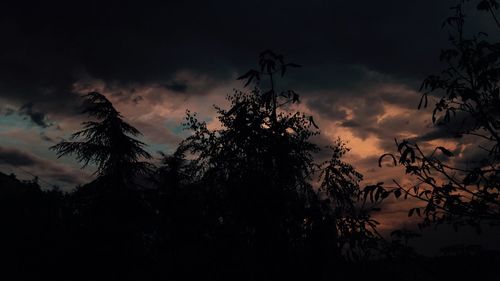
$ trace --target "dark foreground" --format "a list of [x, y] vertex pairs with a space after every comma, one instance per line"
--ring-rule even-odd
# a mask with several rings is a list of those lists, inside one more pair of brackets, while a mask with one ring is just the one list
[[[139, 200], [131, 193], [108, 194], [92, 190], [91, 186], [69, 195], [56, 191], [42, 191], [36, 183], [20, 182], [12, 176], [1, 174], [0, 217], [3, 225], [1, 235], [2, 274], [5, 280], [300, 280], [498, 280], [497, 269], [500, 259], [499, 253], [475, 247], [449, 248], [437, 257], [423, 257], [397, 243], [391, 244], [402, 247], [386, 247], [377, 258], [352, 260], [327, 252], [328, 245], [304, 245], [300, 247], [288, 245], [277, 240], [263, 238], [247, 243], [229, 229], [207, 230], [207, 225], [198, 214], [198, 209], [191, 199], [179, 203], [184, 213], [173, 215], [167, 219], [158, 217], [143, 204], [148, 200]], [[147, 199], [147, 192], [142, 192], [143, 199]]]

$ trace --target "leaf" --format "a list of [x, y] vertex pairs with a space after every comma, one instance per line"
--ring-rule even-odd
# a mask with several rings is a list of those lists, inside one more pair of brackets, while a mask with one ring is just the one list
[[373, 196], [370, 194], [372, 194], [376, 187], [375, 185], [369, 185], [371, 186], [366, 186], [364, 190], [363, 191], [363, 197], [364, 201], [366, 201], [368, 196], [369, 195]]
[[441, 146], [436, 148], [438, 149], [445, 155], [449, 157], [452, 157], [454, 154], [452, 152]]
[[404, 164], [406, 162], [408, 155], [408, 154], [410, 151], [410, 150], [408, 147], [401, 155], [399, 162], [402, 164]]
[[381, 199], [384, 199], [388, 197], [390, 193], [386, 191], [383, 191], [381, 194]]
[[404, 141], [399, 144], [398, 147], [398, 151], [401, 152], [402, 150], [408, 143], [405, 139]]
[[312, 125], [317, 129], [319, 129], [319, 128], [315, 122], [312, 116], [309, 116], [309, 120]]
[[286, 72], [286, 65], [281, 65], [281, 76], [283, 77]]
[[397, 162], [395, 157], [393, 157], [395, 156], [389, 153], [386, 153], [386, 154], [381, 155], [378, 161], [379, 167], [382, 167], [382, 162], [384, 157], [385, 158], [386, 156], [390, 156], [392, 159], [395, 167], [396, 165], [397, 167]]
[[253, 70], [249, 70], [248, 72], [241, 76], [236, 79], [239, 80], [247, 79], [247, 81], [244, 86], [245, 87], [249, 85], [254, 78], [258, 81], [259, 79], [260, 81], [259, 73], [258, 71], [251, 69]]
[[400, 197], [402, 193], [400, 189], [398, 189], [394, 191], [394, 195], [396, 199]]
[[245, 84], [244, 87], [248, 86], [250, 84], [254, 77], [254, 75], [252, 75], [252, 77], [251, 75]]
[[236, 112], [242, 105], [244, 103], [238, 103], [234, 105], [225, 115], [225, 116], [229, 116]]
[[247, 78], [251, 76], [253, 72], [253, 70], [249, 70], [248, 72], [237, 78], [237, 80], [242, 80]]
[[412, 209], [410, 209], [408, 213], [408, 217], [414, 216], [413, 215], [413, 214], [415, 210], [413, 207]]
[[428, 103], [428, 99], [427, 94], [428, 93], [423, 94], [421, 98], [418, 106], [418, 110], [420, 110], [422, 106], [423, 101], [424, 102], [423, 107], [426, 108]]
[[464, 184], [467, 185], [474, 183], [476, 183], [479, 179], [479, 174], [478, 172], [474, 170], [465, 177], [463, 181]]

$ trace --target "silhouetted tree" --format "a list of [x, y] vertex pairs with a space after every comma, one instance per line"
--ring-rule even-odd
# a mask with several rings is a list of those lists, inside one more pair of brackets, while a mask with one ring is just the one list
[[[454, 8], [455, 14], [447, 19], [443, 25], [451, 28], [450, 37], [451, 48], [443, 50], [440, 59], [448, 66], [438, 75], [430, 75], [423, 83], [421, 89], [423, 93], [418, 108], [427, 107], [429, 95], [442, 95], [433, 110], [432, 121], [438, 126], [445, 126], [458, 138], [466, 138], [477, 147], [478, 155], [483, 154], [477, 161], [464, 163], [456, 154], [441, 145], [429, 152], [423, 150], [415, 141], [405, 140], [396, 143], [398, 150], [396, 154], [384, 154], [379, 161], [386, 157], [391, 157], [395, 165], [399, 164], [405, 168], [407, 174], [412, 175], [416, 181], [409, 186], [403, 186], [396, 182], [396, 186], [388, 190], [396, 196], [412, 197], [424, 202], [426, 206], [409, 209], [409, 216], [415, 214], [425, 216], [421, 226], [427, 226], [433, 223], [451, 222], [455, 227], [466, 224], [479, 227], [481, 222], [500, 225], [500, 64], [500, 43], [490, 43], [486, 34], [481, 33], [468, 39], [464, 33], [465, 16], [462, 7], [464, 0]], [[498, 6], [497, 1], [479, 1], [478, 9], [488, 11], [498, 25], [495, 13]]]
[[183, 154], [178, 151], [171, 155], [161, 154], [162, 159], [156, 174], [157, 188], [150, 201], [158, 212], [158, 222], [154, 246], [158, 261], [162, 267], [162, 272], [172, 278], [187, 278], [195, 276], [199, 277], [208, 275], [210, 260], [205, 259], [209, 251], [205, 235], [207, 234], [204, 210], [209, 199], [200, 187], [192, 184], [191, 176], [194, 172], [190, 170], [191, 166]]
[[66, 242], [68, 238], [66, 227], [63, 223], [68, 214], [65, 204], [66, 195], [56, 190], [43, 191], [38, 183], [36, 178], [29, 181], [20, 181], [13, 175], [8, 176], [0, 172], [0, 219], [2, 223], [2, 230], [0, 234], [0, 241], [2, 265], [2, 275], [13, 280], [31, 280], [54, 279], [58, 276], [62, 273], [56, 269], [63, 258], [69, 254]]
[[376, 229], [379, 222], [372, 218], [372, 213], [379, 211], [378, 202], [372, 205], [359, 185], [363, 177], [353, 166], [341, 160], [349, 150], [339, 138], [335, 144], [329, 148], [332, 154], [330, 159], [318, 165], [320, 185], [319, 191], [323, 193], [325, 201], [329, 204], [326, 210], [328, 215], [322, 215], [322, 219], [329, 218], [335, 218], [329, 223], [333, 223], [338, 242], [336, 246], [341, 253], [350, 260], [355, 261], [367, 260], [374, 257], [377, 252], [381, 237]]
[[97, 175], [102, 178], [108, 178], [116, 184], [126, 183], [138, 175], [145, 174], [149, 171], [150, 165], [146, 162], [139, 161], [142, 159], [147, 159], [151, 158], [150, 154], [142, 148], [146, 144], [130, 136], [137, 136], [141, 134], [137, 129], [124, 122], [120, 113], [115, 109], [110, 101], [102, 94], [95, 92], [91, 92], [84, 96], [84, 109], [82, 113], [87, 114], [97, 120], [83, 122], [84, 128], [71, 136], [71, 141], [63, 141], [49, 149], [55, 150], [60, 157], [70, 154], [74, 154], [79, 162], [83, 163], [84, 168], [90, 163], [97, 164]]
[[76, 159], [85, 166], [94, 163], [97, 167], [96, 173], [98, 177], [95, 181], [82, 186], [73, 192], [68, 198], [73, 212], [70, 224], [76, 263], [66, 265], [76, 271], [83, 271], [81, 278], [89, 280], [99, 273], [99, 280], [133, 277], [137, 274], [144, 274], [145, 264], [149, 251], [147, 238], [154, 231], [153, 218], [153, 211], [145, 199], [144, 192], [137, 182], [150, 172], [151, 165], [141, 160], [151, 158], [150, 154], [144, 150], [144, 143], [132, 137], [140, 135], [139, 131], [124, 121], [121, 115], [106, 97], [94, 91], [84, 96], [84, 113], [96, 120], [83, 122], [84, 128], [71, 136], [71, 141], [63, 141], [50, 148], [56, 151], [59, 157], [71, 154], [76, 155]]
[[[234, 272], [245, 272], [249, 279], [280, 278], [295, 276], [307, 273], [309, 277], [317, 279], [324, 270], [324, 266], [335, 259], [339, 259], [344, 243], [340, 241], [349, 234], [358, 235], [366, 225], [358, 217], [351, 215], [358, 197], [358, 185], [361, 175], [351, 166], [339, 160], [347, 150], [339, 143], [333, 147], [332, 159], [319, 165], [314, 162], [314, 155], [321, 149], [309, 139], [320, 132], [312, 116], [292, 111], [291, 105], [299, 102], [299, 95], [292, 90], [278, 91], [276, 85], [277, 77], [283, 76], [289, 68], [296, 68], [300, 65], [285, 62], [283, 56], [265, 50], [259, 57], [259, 70], [252, 69], [238, 78], [256, 86], [249, 92], [236, 90], [228, 99], [231, 104], [228, 110], [216, 107], [221, 129], [209, 130], [205, 122], [198, 121], [195, 114], [188, 113], [186, 125], [194, 133], [180, 144], [179, 152], [192, 154], [192, 182], [206, 189], [207, 195], [210, 199], [205, 212], [207, 221], [211, 226], [207, 234], [218, 249], [214, 269], [221, 274], [230, 268]], [[321, 170], [322, 193], [312, 187], [313, 176]], [[314, 266], [322, 268], [317, 271], [310, 271]]]

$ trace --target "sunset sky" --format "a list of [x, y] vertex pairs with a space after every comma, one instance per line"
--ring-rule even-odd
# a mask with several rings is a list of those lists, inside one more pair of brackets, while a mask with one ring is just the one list
[[[58, 159], [48, 148], [78, 129], [86, 117], [80, 115], [81, 94], [96, 90], [106, 95], [129, 123], [141, 131], [151, 153], [158, 156], [157, 151], [172, 152], [187, 133], [181, 126], [187, 108], [213, 127], [218, 126], [213, 105], [226, 105], [225, 97], [235, 89], [243, 89], [243, 83], [234, 79], [256, 65], [258, 53], [266, 49], [271, 49], [303, 67], [290, 72], [286, 79], [277, 83], [279, 88], [293, 89], [301, 95], [301, 102], [297, 109], [314, 116], [322, 135], [315, 140], [322, 146], [330, 144], [338, 137], [346, 141], [352, 150], [345, 159], [365, 175], [363, 185], [399, 177], [402, 172], [400, 168], [378, 167], [378, 157], [385, 152], [394, 151], [394, 138], [418, 138], [424, 148], [440, 143], [448, 144], [464, 159], [474, 156], [466, 139], [457, 144], [450, 140], [446, 129], [433, 127], [430, 116], [432, 109], [416, 110], [420, 96], [418, 89], [426, 75], [440, 71], [439, 51], [447, 45], [447, 31], [441, 28], [442, 21], [451, 13], [449, 9], [456, 1], [419, 0], [415, 1], [327, 1], [323, 0], [297, 1], [196, 1], [184, 0], [152, 5], [139, 1], [135, 4], [118, 1], [67, 1], [33, 4], [3, 4], [0, 20], [1, 43], [0, 48], [0, 171], [7, 173], [14, 172], [21, 178], [30, 179], [27, 171], [40, 177], [42, 185], [57, 184], [67, 190], [92, 179], [92, 169], [81, 170], [79, 165], [70, 157]], [[408, 223], [404, 203], [389, 202], [381, 215], [382, 229], [388, 229]], [[488, 31], [490, 23], [471, 9], [469, 19], [471, 29]]]

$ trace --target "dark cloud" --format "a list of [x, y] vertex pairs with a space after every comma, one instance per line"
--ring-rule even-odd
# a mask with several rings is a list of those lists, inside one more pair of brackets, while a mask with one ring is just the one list
[[358, 82], [356, 71], [349, 66], [360, 65], [399, 77], [415, 77], [420, 79], [437, 65], [436, 56], [447, 36], [438, 28], [454, 1], [350, 1], [256, 1], [252, 2], [213, 0], [209, 1], [165, 1], [153, 4], [122, 1], [87, 1], [78, 3], [63, 1], [23, 4], [7, 4], [2, 11], [1, 30], [5, 44], [0, 45], [0, 94], [23, 104], [31, 100], [43, 109], [75, 112], [69, 107], [76, 96], [72, 91], [74, 83], [86, 75], [109, 82], [113, 81], [124, 84], [137, 83], [164, 83], [168, 89], [179, 92], [186, 91], [187, 85], [172, 78], [178, 70], [189, 69], [224, 80], [235, 72], [242, 72], [252, 66], [258, 52], [271, 48], [283, 53], [292, 60], [307, 66], [302, 83], [308, 88], [343, 87]]
[[[398, 88], [391, 91], [387, 90], [382, 91], [378, 96], [385, 102], [391, 104], [396, 105], [401, 108], [410, 109], [417, 109], [418, 105], [419, 97], [420, 93], [412, 93], [404, 92], [410, 89], [404, 89]], [[412, 89], [417, 89], [417, 86]]]
[[55, 140], [47, 135], [46, 133], [42, 132], [41, 131], [39, 135], [41, 140], [48, 142], [55, 142]]
[[341, 101], [336, 97], [332, 95], [330, 96], [326, 95], [322, 97], [313, 98], [309, 98], [306, 102], [308, 106], [323, 117], [334, 120], [343, 120], [347, 117], [347, 113], [345, 109], [340, 107]]
[[419, 141], [427, 141], [439, 139], [459, 138], [466, 132], [473, 129], [475, 126], [475, 119], [470, 116], [469, 114], [462, 111], [460, 111], [455, 114], [452, 114], [452, 116], [448, 122], [444, 122], [444, 118], [442, 117], [437, 118], [433, 130], [427, 133], [420, 136], [415, 140]]
[[[356, 163], [358, 166], [367, 168], [372, 172], [376, 169], [382, 168], [380, 167], [379, 166], [379, 162], [380, 156], [370, 156], [361, 159], [356, 162]], [[387, 164], [387, 163], [383, 166], [388, 167], [386, 166], [391, 167], [393, 166], [392, 163]], [[381, 180], [379, 179], [378, 179], [376, 180]]]
[[356, 128], [363, 126], [359, 123], [353, 120], [347, 120], [349, 121], [345, 121], [341, 123], [341, 126], [345, 127]]
[[6, 163], [10, 165], [16, 166], [32, 166], [36, 164], [37, 162], [33, 156], [25, 152], [20, 151], [20, 150], [10, 148], [5, 148], [0, 146], [0, 163]]
[[162, 85], [167, 89], [175, 92], [184, 93], [187, 91], [188, 87], [187, 83], [182, 81], [175, 81], [175, 80]]
[[487, 148], [485, 147], [491, 148], [492, 143], [485, 141], [477, 142], [477, 139], [476, 142], [465, 145], [462, 151], [453, 151], [455, 155], [459, 155], [458, 159], [456, 159], [457, 164], [466, 169], [472, 169], [478, 167], [483, 166], [488, 163], [491, 163], [491, 155], [489, 155], [489, 151], [480, 147]]
[[[340, 126], [351, 128], [353, 133], [359, 138], [364, 139], [377, 132], [377, 118], [385, 112], [383, 102], [377, 95], [360, 95], [360, 97], [353, 97], [350, 99], [337, 99], [325, 100], [314, 103], [309, 103], [309, 106], [321, 115], [331, 120], [336, 120], [340, 122]], [[342, 107], [349, 108], [349, 115], [345, 109], [341, 109]]]
[[21, 107], [19, 111], [20, 115], [23, 115], [28, 117], [32, 123], [43, 128], [46, 128], [52, 125], [46, 120], [48, 119], [45, 113], [33, 110], [34, 105], [31, 101], [30, 103], [25, 104]]
[[137, 96], [133, 98], [132, 101], [133, 103], [137, 105], [138, 103], [144, 99], [142, 96]]
[[9, 116], [15, 113], [16, 111], [14, 109], [10, 108], [4, 108], [0, 107], [0, 114], [3, 114], [5, 116]]
[[71, 185], [75, 185], [84, 182], [84, 178], [89, 176], [87, 174], [83, 173], [79, 170], [69, 167], [59, 163], [49, 161], [41, 158], [31, 153], [14, 148], [0, 146], [0, 168], [5, 168], [5, 164], [10, 168], [14, 168], [14, 171], [24, 173], [29, 171], [30, 175], [35, 175], [47, 181], [55, 183], [62, 183]]

